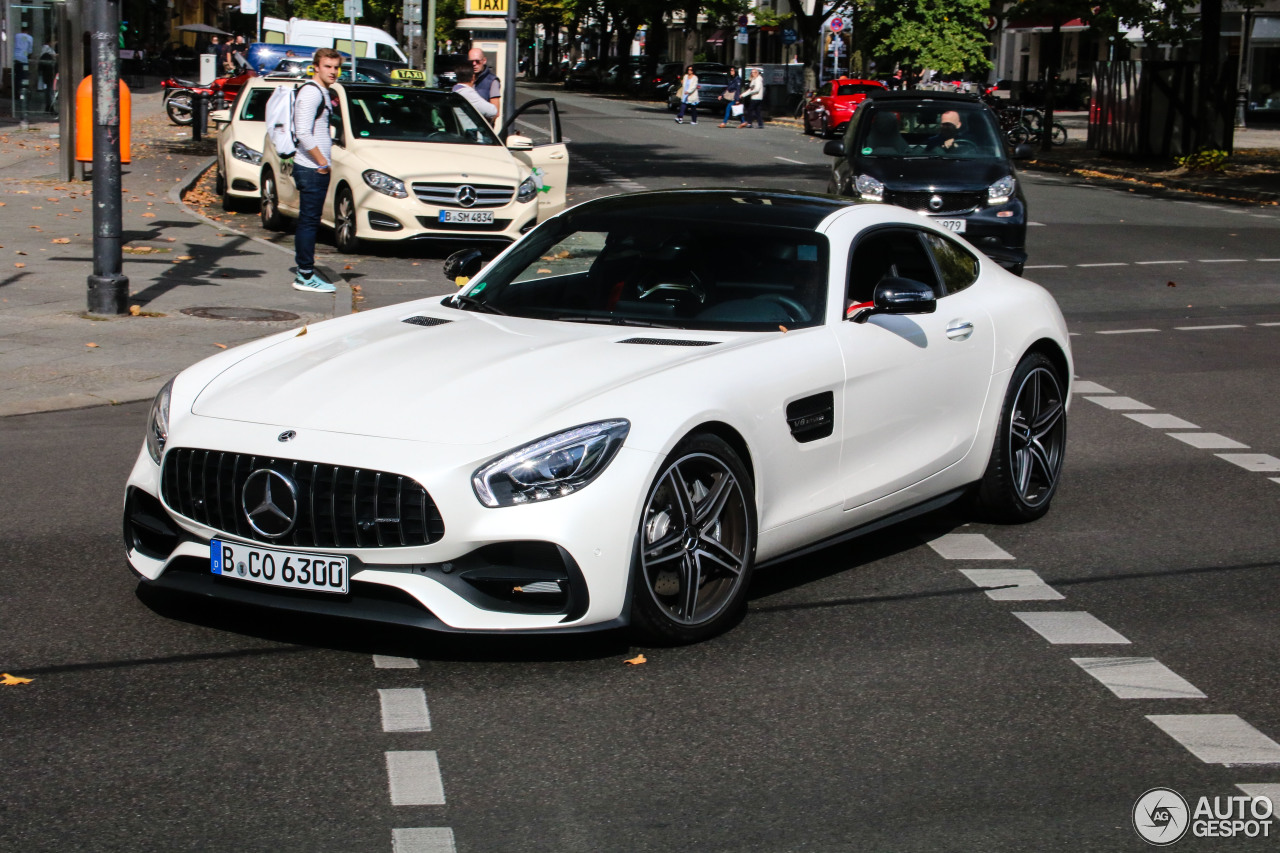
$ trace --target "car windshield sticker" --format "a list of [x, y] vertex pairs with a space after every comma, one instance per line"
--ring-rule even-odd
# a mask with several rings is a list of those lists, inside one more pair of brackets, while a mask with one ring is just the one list
[[864, 147], [861, 151], [862, 154], [867, 155], [871, 154], [873, 150], [871, 147]]
[[400, 100], [405, 96], [398, 94], [385, 94], [383, 99], [390, 100]]
[[467, 295], [473, 297], [478, 296], [487, 286], [487, 282], [480, 282], [470, 289]]
[[801, 261], [818, 261], [818, 251], [816, 245], [808, 245], [802, 244], [797, 246], [797, 259]]
[[370, 132], [368, 131], [360, 131], [360, 132], [359, 136], [366, 137], [370, 136]]

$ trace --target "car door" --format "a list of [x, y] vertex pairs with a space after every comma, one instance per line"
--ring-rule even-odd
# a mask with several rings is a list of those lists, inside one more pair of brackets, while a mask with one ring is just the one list
[[[863, 323], [844, 321], [837, 332], [845, 367], [841, 477], [847, 511], [895, 494], [959, 462], [973, 445], [990, 381], [995, 348], [993, 322], [970, 285], [977, 277], [977, 260], [951, 240], [924, 229], [906, 225], [869, 228], [854, 244], [850, 252], [847, 297], [853, 304], [871, 302], [877, 282], [892, 276], [922, 281], [933, 288], [937, 296], [935, 313], [904, 315], [874, 314]], [[942, 270], [934, 254], [954, 249], [964, 257], [947, 256], [948, 269]], [[967, 257], [972, 273], [968, 282], [952, 268]]]
[[357, 93], [357, 105], [352, 106], [348, 92], [341, 83], [336, 83], [331, 90], [336, 94], [337, 108], [331, 115], [330, 132], [333, 142], [330, 154], [331, 162], [330, 179], [322, 214], [322, 222], [332, 227], [336, 219], [334, 204], [337, 190], [344, 182], [353, 186], [360, 186], [361, 175], [366, 167], [351, 151], [352, 141], [349, 129], [353, 126], [351, 113], [352, 109], [363, 109], [366, 126], [373, 124], [372, 116], [368, 115], [368, 108]]
[[[562, 135], [555, 99], [535, 99], [521, 106], [502, 130], [502, 139], [515, 159], [533, 171], [541, 186], [538, 197], [538, 217], [540, 221], [562, 211], [566, 205], [569, 157]], [[525, 148], [521, 138], [530, 140], [531, 145]]]

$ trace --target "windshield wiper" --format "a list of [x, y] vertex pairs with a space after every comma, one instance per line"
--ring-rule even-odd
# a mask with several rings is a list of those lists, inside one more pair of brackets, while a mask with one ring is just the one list
[[455, 307], [464, 308], [469, 307], [483, 313], [490, 313], [505, 316], [509, 316], [507, 313], [489, 304], [468, 296], [458, 293], [451, 298], [450, 305]]
[[631, 318], [605, 316], [586, 314], [559, 314], [550, 316], [544, 319], [555, 321], [576, 322], [611, 325], [674, 329], [684, 327], [674, 324]]

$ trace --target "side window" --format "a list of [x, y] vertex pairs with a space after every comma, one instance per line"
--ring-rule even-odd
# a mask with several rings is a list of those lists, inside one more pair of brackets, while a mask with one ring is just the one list
[[391, 46], [383, 43], [376, 43], [375, 48], [376, 58], [382, 60], [395, 61], [399, 61], [400, 58]]
[[959, 292], [974, 283], [978, 274], [978, 262], [976, 258], [953, 241], [940, 235], [928, 233], [923, 236], [932, 253], [942, 277], [945, 291], [944, 295]]
[[847, 296], [852, 304], [872, 301], [876, 285], [885, 278], [894, 277], [911, 279], [930, 285], [938, 296], [943, 295], [937, 277], [931, 256], [921, 240], [921, 232], [914, 229], [892, 228], [872, 231], [857, 241], [851, 257]]

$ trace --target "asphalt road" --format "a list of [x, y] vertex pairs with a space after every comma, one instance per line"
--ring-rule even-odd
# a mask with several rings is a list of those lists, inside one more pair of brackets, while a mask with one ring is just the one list
[[[1189, 801], [1280, 788], [1280, 607], [1280, 474], [1256, 456], [1280, 456], [1275, 352], [1280, 336], [1280, 221], [1265, 210], [1132, 193], [1024, 174], [1033, 218], [1028, 276], [1053, 290], [1069, 318], [1081, 387], [1073, 403], [1066, 475], [1050, 515], [1033, 525], [995, 528], [946, 511], [758, 574], [746, 620], [728, 635], [688, 649], [633, 648], [623, 636], [507, 641], [428, 636], [244, 611], [217, 612], [140, 593], [120, 555], [121, 486], [141, 444], [145, 405], [1, 418], [0, 670], [34, 681], [0, 688], [0, 850], [382, 851], [392, 849], [393, 830], [436, 828], [442, 832], [399, 835], [399, 852], [449, 850], [432, 842], [450, 834], [458, 851], [1115, 851], [1147, 849], [1130, 824], [1133, 804], [1149, 788], [1170, 787]], [[665, 109], [571, 94], [563, 98], [578, 199], [642, 187], [733, 185], [820, 189], [826, 180], [820, 143], [783, 128], [743, 131], [674, 124]], [[426, 805], [391, 805], [422, 777], [388, 774], [387, 753], [433, 753], [442, 790], [425, 790]], [[427, 700], [429, 731], [385, 731], [386, 691], [420, 689]], [[1277, 821], [1266, 839], [1184, 837], [1175, 850], [1274, 850]], [[1021, 571], [1022, 600], [996, 600], [978, 586], [993, 570]], [[403, 258], [374, 256], [390, 270]], [[370, 301], [393, 298], [371, 285]]]

